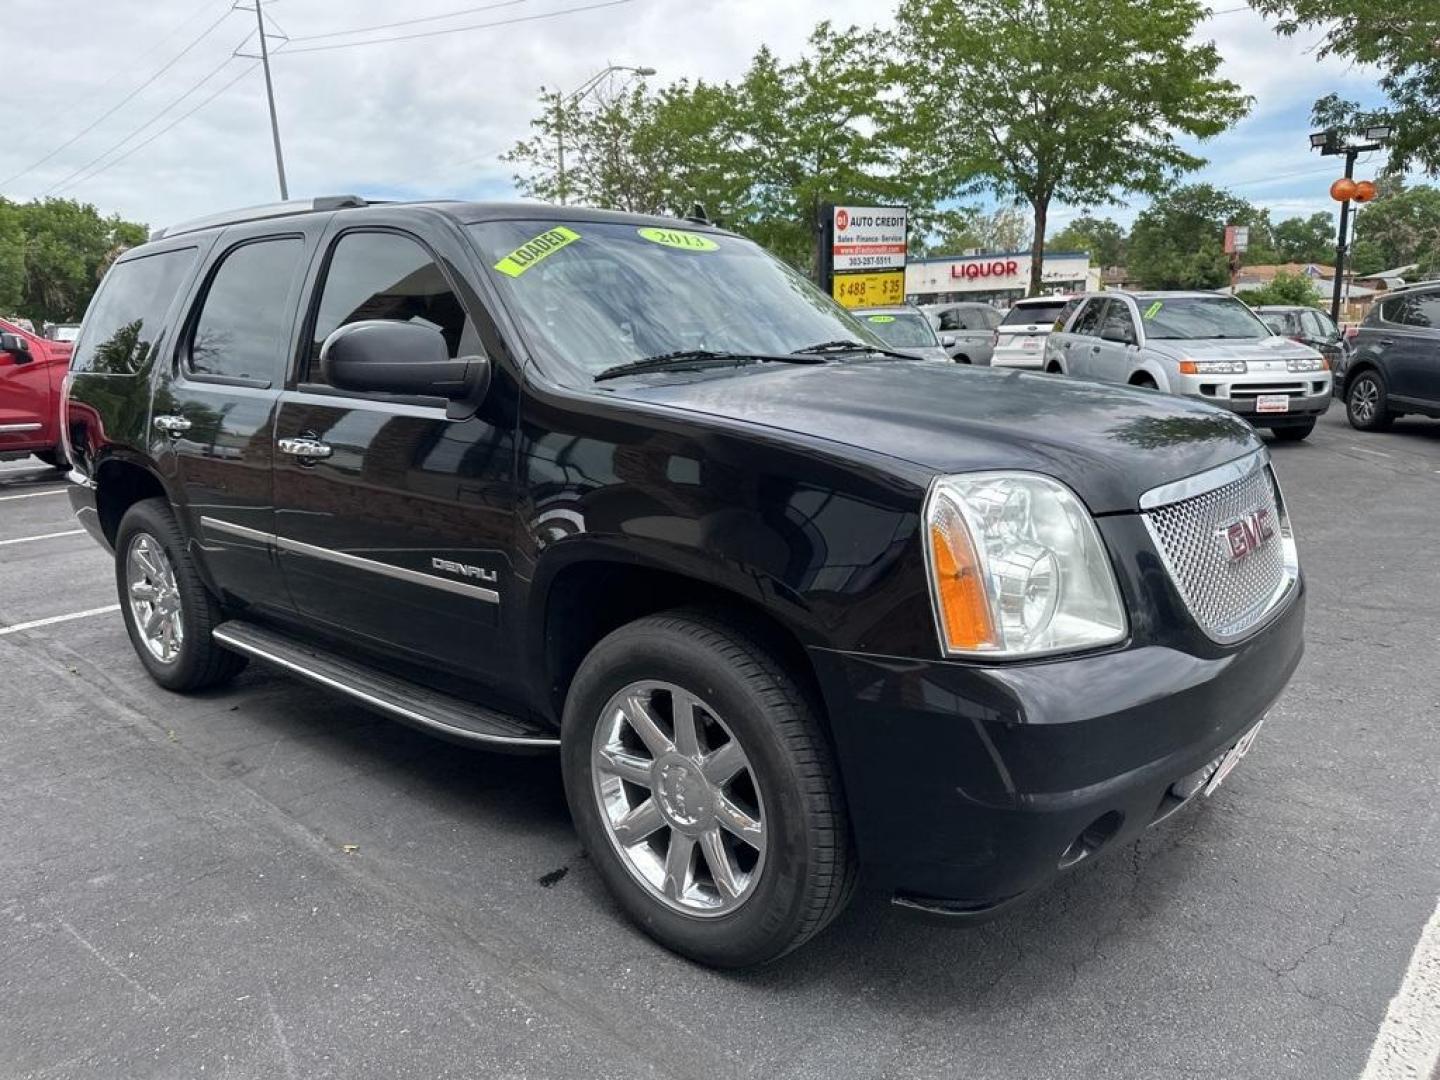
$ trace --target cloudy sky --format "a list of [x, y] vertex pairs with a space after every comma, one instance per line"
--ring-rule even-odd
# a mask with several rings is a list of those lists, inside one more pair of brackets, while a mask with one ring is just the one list
[[[513, 195], [510, 171], [496, 156], [525, 134], [539, 86], [573, 88], [609, 62], [654, 66], [658, 78], [734, 78], [762, 43], [784, 56], [797, 55], [816, 20], [869, 24], [889, 7], [868, 0], [412, 0], [402, 5], [384, 0], [275, 0], [264, 5], [273, 32], [288, 35], [272, 63], [291, 195], [349, 192], [393, 197], [424, 194], [493, 197]], [[254, 13], [229, 8], [232, 0], [7, 0], [4, 21], [12, 62], [0, 96], [0, 120], [6, 133], [0, 192], [14, 200], [59, 193], [155, 225], [225, 208], [278, 198], [261, 74], [252, 60], [230, 54], [255, 52]], [[1315, 62], [1312, 38], [1280, 39], [1239, 0], [1215, 0], [1201, 34], [1218, 42], [1229, 75], [1257, 99], [1248, 120], [1201, 150], [1212, 162], [1198, 177], [1228, 186], [1281, 217], [1332, 207], [1324, 191], [1338, 170], [1308, 150], [1308, 109], [1316, 96], [1331, 90], [1375, 100], [1374, 76], [1338, 61]], [[1128, 222], [1143, 203], [1103, 211]], [[435, 33], [520, 18], [509, 25]], [[402, 34], [427, 36], [357, 45]], [[365, 33], [337, 32], [404, 22]], [[1051, 214], [1058, 225], [1078, 207]]]

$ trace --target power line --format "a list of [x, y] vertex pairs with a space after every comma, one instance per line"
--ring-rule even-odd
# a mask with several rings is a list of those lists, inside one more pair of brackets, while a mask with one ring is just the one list
[[189, 42], [181, 51], [138, 86], [125, 95], [112, 107], [80, 131], [22, 170], [0, 182], [0, 187], [4, 187], [42, 165], [75, 143], [118, 111], [168, 71], [215, 29], [231, 14], [231, 9], [227, 7], [220, 17], [210, 24], [196, 37]]
[[447, 19], [489, 10], [515, 6], [529, 0], [501, 0], [499, 2], [433, 15], [383, 24], [378, 24], [350, 29], [293, 37], [290, 41], [303, 42], [364, 33]]
[[452, 28], [379, 38], [363, 41], [278, 49], [275, 55], [279, 57], [314, 52], [341, 49], [392, 42], [413, 40], [485, 28], [497, 27], [554, 18], [562, 16], [628, 4], [634, 0], [605, 0], [605, 2], [595, 3], [549, 12]]
[[124, 153], [93, 172], [67, 185], [72, 187], [82, 183], [86, 183], [117, 165], [147, 146], [203, 108], [252, 72], [259, 66], [257, 61], [244, 68], [232, 79], [223, 84], [215, 91], [170, 123]]
[[[233, 52], [216, 67], [140, 125], [130, 131], [95, 157], [46, 189], [42, 194], [48, 195], [65, 186], [72, 180], [117, 150], [167, 114], [217, 75], [235, 58]], [[247, 34], [237, 47], [242, 47], [251, 35]]]

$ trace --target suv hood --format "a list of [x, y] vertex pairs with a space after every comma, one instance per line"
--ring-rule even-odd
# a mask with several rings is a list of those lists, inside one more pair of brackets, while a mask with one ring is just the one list
[[1068, 483], [1095, 514], [1136, 511], [1141, 493], [1240, 457], [1263, 445], [1247, 422], [1212, 406], [1150, 391], [1068, 380], [1051, 375], [927, 362], [876, 360], [798, 366], [764, 365], [718, 374], [648, 376], [611, 384], [617, 396], [726, 418], [879, 453], [915, 464], [935, 474], [998, 469], [1029, 469]]
[[1215, 360], [1277, 361], [1318, 356], [1318, 352], [1310, 347], [1283, 336], [1273, 336], [1268, 338], [1250, 339], [1146, 339], [1146, 349], [1176, 359]]

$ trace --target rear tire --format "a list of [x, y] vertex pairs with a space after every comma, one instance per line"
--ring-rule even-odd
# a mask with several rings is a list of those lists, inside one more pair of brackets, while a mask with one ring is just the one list
[[1272, 428], [1272, 433], [1277, 440], [1288, 442], [1299, 442], [1307, 438], [1313, 431], [1317, 423], [1313, 419], [1304, 424]]
[[562, 727], [562, 764], [568, 800], [581, 840], [613, 896], [633, 922], [664, 946], [704, 964], [735, 969], [773, 961], [817, 934], [843, 909], [854, 889], [855, 868], [845, 807], [828, 742], [804, 693], [774, 657], [750, 635], [705, 612], [682, 610], [639, 619], [607, 635], [582, 662], [568, 693]]
[[966, 355], [962, 354], [958, 354], [953, 357], [955, 363], [968, 365], [972, 363], [971, 359]]
[[1367, 369], [1350, 379], [1345, 392], [1347, 418], [1352, 427], [1359, 431], [1374, 432], [1386, 430], [1393, 422], [1396, 415], [1388, 410], [1388, 395], [1383, 376], [1375, 369]]
[[122, 615], [135, 652], [155, 682], [174, 691], [194, 691], [228, 682], [246, 666], [247, 658], [222, 648], [212, 639], [212, 629], [225, 619], [221, 607], [205, 587], [187, 551], [185, 540], [165, 498], [156, 497], [137, 502], [125, 512], [116, 535], [116, 578]]

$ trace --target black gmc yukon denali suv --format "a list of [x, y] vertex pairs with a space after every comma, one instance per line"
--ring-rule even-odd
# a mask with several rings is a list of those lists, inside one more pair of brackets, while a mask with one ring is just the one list
[[736, 966], [773, 960], [825, 927], [860, 883], [906, 907], [964, 922], [987, 916], [1106, 847], [1122, 844], [1225, 777], [1302, 655], [1303, 588], [1286, 511], [1263, 445], [1244, 420], [1183, 399], [1020, 372], [935, 365], [889, 352], [863, 326], [754, 243], [702, 223], [537, 205], [377, 204], [343, 196], [246, 212], [169, 229], [114, 264], [86, 315], [63, 404], [77, 516], [114, 557], [124, 622], [140, 660], [159, 683], [178, 692], [219, 684], [254, 657], [449, 739], [502, 751], [556, 750], [577, 829], [604, 880], [632, 919], [665, 945], [709, 964]]

